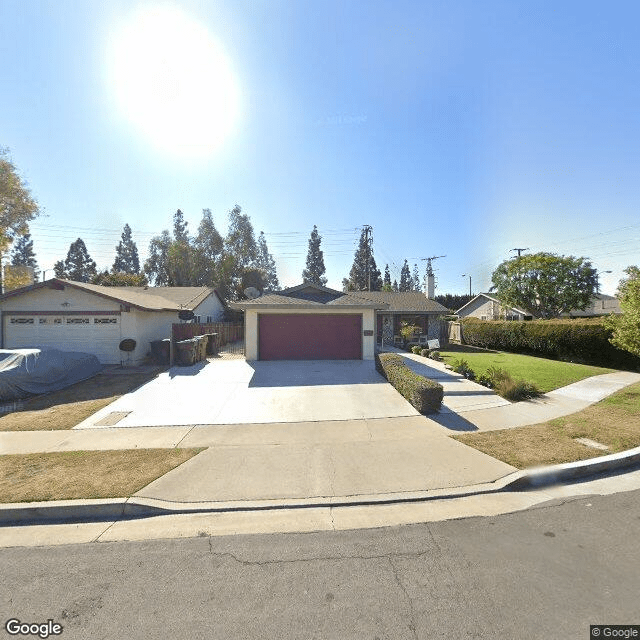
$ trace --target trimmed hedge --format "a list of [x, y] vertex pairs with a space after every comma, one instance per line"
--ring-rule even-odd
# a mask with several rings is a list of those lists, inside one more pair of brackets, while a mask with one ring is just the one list
[[375, 355], [376, 368], [401, 395], [421, 413], [431, 413], [440, 410], [443, 397], [443, 387], [438, 383], [422, 376], [414, 372], [405, 365], [401, 356], [395, 353], [384, 353]]
[[640, 368], [640, 358], [615, 347], [609, 342], [612, 332], [604, 326], [602, 319], [592, 319], [513, 321], [480, 320], [475, 318], [466, 318], [461, 321], [462, 338], [465, 344], [491, 349], [522, 353], [555, 359], [609, 367], [635, 370]]

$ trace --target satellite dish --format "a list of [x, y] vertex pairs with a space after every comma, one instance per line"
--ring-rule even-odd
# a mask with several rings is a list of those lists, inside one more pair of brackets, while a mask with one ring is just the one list
[[258, 297], [261, 295], [259, 291], [254, 287], [247, 287], [244, 291], [245, 296], [249, 299], [254, 299]]

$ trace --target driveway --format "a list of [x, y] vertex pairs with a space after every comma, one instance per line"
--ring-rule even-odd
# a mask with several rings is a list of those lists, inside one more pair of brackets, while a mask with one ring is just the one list
[[124, 396], [90, 417], [75, 428], [124, 427], [179, 425], [279, 423], [307, 422], [416, 416], [420, 414], [376, 371], [372, 361], [292, 361], [248, 362], [244, 360], [218, 360], [187, 367], [174, 367], [135, 391]]

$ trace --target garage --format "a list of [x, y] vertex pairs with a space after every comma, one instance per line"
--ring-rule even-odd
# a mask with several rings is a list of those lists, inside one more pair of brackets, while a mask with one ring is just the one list
[[362, 314], [308, 314], [300, 313], [298, 314], [260, 314], [258, 326], [259, 346], [259, 360], [332, 360], [336, 359], [353, 360], [362, 359]]
[[4, 318], [4, 332], [6, 348], [12, 349], [27, 348], [54, 348], [67, 351], [89, 352], [97, 356], [101, 362], [118, 362], [121, 358], [119, 347], [121, 336], [120, 314], [113, 313], [91, 314], [15, 314], [7, 313]]

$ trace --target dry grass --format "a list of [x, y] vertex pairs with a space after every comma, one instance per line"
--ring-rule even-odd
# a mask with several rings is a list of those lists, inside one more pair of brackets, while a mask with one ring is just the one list
[[77, 499], [122, 498], [131, 496], [154, 480], [170, 471], [203, 450], [199, 448], [186, 449], [146, 449], [107, 451], [79, 451], [0, 456], [0, 503]]
[[0, 417], [0, 431], [64, 430], [72, 428], [97, 411], [129, 392], [157, 376], [157, 371], [142, 373], [110, 374], [101, 373], [90, 379], [75, 384], [62, 390], [48, 394], [34, 397], [19, 404], [19, 409]]
[[[626, 388], [598, 403], [576, 413], [541, 424], [503, 430], [473, 433], [455, 436], [460, 441], [519, 469], [570, 462], [615, 453], [640, 446], [640, 382]], [[575, 442], [575, 438], [587, 438], [608, 446], [610, 451], [597, 450]]]

